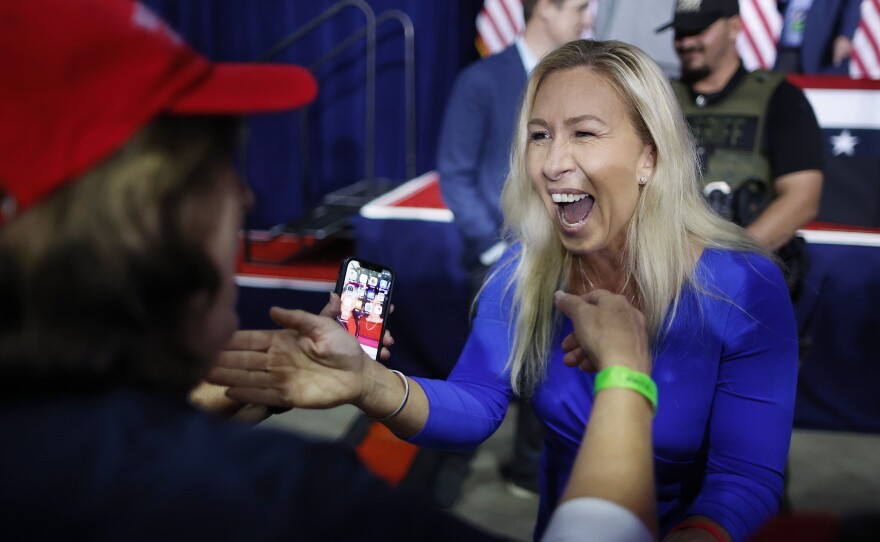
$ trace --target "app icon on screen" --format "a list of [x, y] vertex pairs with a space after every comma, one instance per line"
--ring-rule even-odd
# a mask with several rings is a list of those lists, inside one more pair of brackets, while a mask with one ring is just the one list
[[387, 290], [388, 288], [388, 281], [384, 279], [381, 279], [379, 282], [379, 288], [383, 290]]
[[368, 282], [369, 286], [373, 286], [374, 287], [377, 285], [378, 281], [377, 277], [373, 276], [371, 276]]

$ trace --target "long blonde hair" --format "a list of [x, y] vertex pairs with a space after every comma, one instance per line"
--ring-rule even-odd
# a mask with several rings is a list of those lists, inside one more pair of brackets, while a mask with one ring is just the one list
[[699, 190], [700, 176], [693, 139], [669, 82], [654, 62], [637, 47], [618, 41], [579, 40], [567, 43], [544, 57], [530, 76], [513, 139], [509, 174], [501, 194], [505, 236], [519, 247], [519, 256], [507, 287], [513, 293], [512, 332], [513, 348], [508, 365], [514, 390], [531, 390], [542, 378], [556, 330], [557, 315], [553, 303], [553, 291], [567, 288], [572, 259], [560, 241], [555, 225], [534, 188], [526, 167], [527, 125], [537, 93], [549, 74], [562, 70], [586, 67], [601, 76], [619, 95], [637, 132], [644, 143], [653, 146], [656, 160], [653, 178], [641, 191], [634, 214], [628, 226], [623, 265], [627, 282], [635, 285], [650, 337], [654, 343], [663, 330], [664, 318], [669, 324], [674, 317], [683, 285], [699, 278], [692, 277], [694, 249], [706, 247], [762, 252], [761, 248], [740, 228], [715, 215], [703, 200]]

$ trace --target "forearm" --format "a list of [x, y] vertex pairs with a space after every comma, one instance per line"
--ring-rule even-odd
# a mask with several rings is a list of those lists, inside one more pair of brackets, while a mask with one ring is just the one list
[[651, 443], [652, 408], [649, 402], [640, 394], [624, 388], [607, 388], [596, 394], [588, 427], [576, 459], [569, 482], [561, 498], [561, 502], [581, 497], [596, 497], [614, 502], [632, 511], [655, 537], [657, 533], [656, 516], [656, 500], [653, 488], [653, 453]]
[[786, 175], [776, 180], [778, 195], [746, 230], [768, 250], [776, 250], [789, 241], [799, 229], [815, 218], [818, 213], [821, 194], [822, 178], [821, 171], [811, 170]]
[[[379, 420], [401, 439], [406, 439], [419, 433], [426, 424], [429, 410], [429, 402], [421, 386], [415, 381], [406, 377], [409, 387], [409, 394], [406, 398], [406, 389], [400, 377], [378, 362], [372, 362], [365, 369], [365, 389], [362, 398], [354, 404], [368, 416]], [[391, 418], [383, 419], [397, 411], [402, 404], [403, 408]]]

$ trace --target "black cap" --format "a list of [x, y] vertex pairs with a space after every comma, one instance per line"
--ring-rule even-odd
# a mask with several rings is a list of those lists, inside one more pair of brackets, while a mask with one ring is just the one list
[[673, 20], [666, 24], [656, 29], [658, 33], [672, 27], [677, 34], [690, 35], [698, 34], [719, 19], [739, 15], [739, 0], [676, 0], [676, 6]]

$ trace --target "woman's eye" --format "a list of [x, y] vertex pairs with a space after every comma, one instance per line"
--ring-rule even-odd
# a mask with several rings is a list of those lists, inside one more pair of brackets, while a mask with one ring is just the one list
[[529, 141], [540, 141], [545, 139], [549, 139], [549, 133], [542, 131], [538, 131], [529, 133]]
[[590, 137], [594, 136], [595, 134], [591, 132], [587, 131], [575, 131], [575, 136], [579, 138]]

